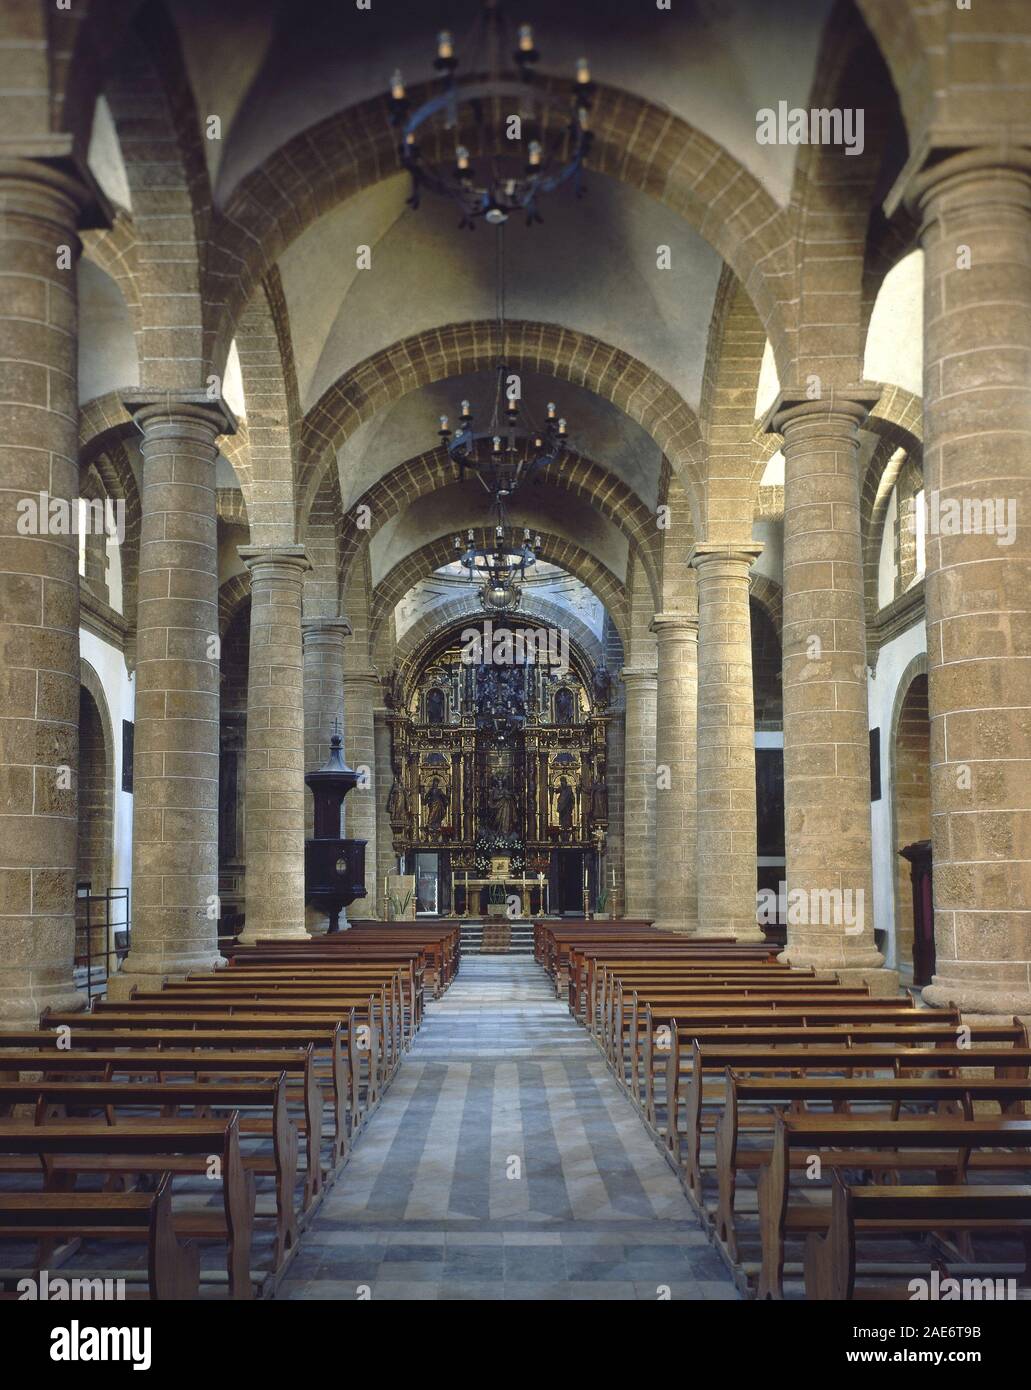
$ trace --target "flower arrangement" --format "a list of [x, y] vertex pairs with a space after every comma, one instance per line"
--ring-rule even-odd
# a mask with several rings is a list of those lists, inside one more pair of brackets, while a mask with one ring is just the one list
[[491, 872], [491, 861], [493, 856], [506, 855], [510, 857], [510, 873], [515, 877], [522, 877], [525, 873], [525, 852], [519, 837], [515, 835], [506, 835], [498, 833], [485, 833], [477, 838], [475, 849], [475, 867], [477, 877], [488, 878]]

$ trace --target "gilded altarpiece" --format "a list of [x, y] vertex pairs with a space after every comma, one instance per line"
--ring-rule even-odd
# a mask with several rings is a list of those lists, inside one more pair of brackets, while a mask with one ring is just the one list
[[[595, 892], [608, 823], [607, 754], [608, 678], [570, 644], [566, 663], [535, 659], [545, 651], [544, 639], [515, 644], [510, 661], [503, 646], [479, 652], [491, 659], [470, 659], [467, 622], [440, 639], [408, 673], [393, 673], [387, 684], [393, 779], [388, 804], [395, 853], [412, 863], [416, 854], [438, 853], [443, 911], [467, 910], [468, 904], [451, 902], [451, 876], [489, 877], [492, 863], [507, 861], [512, 874], [544, 879], [551, 886], [553, 903], [563, 895], [563, 881], [581, 874], [584, 894]], [[529, 632], [529, 619], [515, 618], [512, 628]]]

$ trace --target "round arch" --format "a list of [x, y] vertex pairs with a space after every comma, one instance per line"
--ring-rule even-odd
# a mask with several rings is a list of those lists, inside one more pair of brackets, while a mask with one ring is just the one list
[[[625, 649], [627, 593], [624, 584], [596, 558], [572, 542], [542, 531], [541, 558], [567, 571], [587, 586], [603, 604], [613, 621]], [[379, 630], [403, 596], [421, 579], [455, 559], [451, 532], [428, 542], [396, 564], [373, 590], [370, 618], [369, 648], [376, 651]]]
[[360, 363], [328, 389], [307, 414], [301, 429], [297, 500], [305, 519], [324, 475], [336, 468], [336, 452], [355, 429], [389, 404], [419, 387], [495, 367], [498, 361], [573, 382], [612, 402], [649, 434], [682, 479], [690, 497], [693, 525], [698, 533], [704, 473], [705, 448], [697, 416], [672, 386], [644, 365], [621, 350], [583, 333], [541, 322], [515, 321], [507, 323], [503, 339], [495, 322], [477, 321], [449, 325], [406, 338]]
[[893, 703], [888, 748], [891, 783], [890, 821], [896, 956], [896, 964], [912, 964], [914, 938], [909, 864], [897, 853], [904, 845], [931, 837], [930, 764], [930, 725], [928, 709], [928, 659], [925, 651], [914, 656], [900, 676]]
[[[590, 167], [662, 202], [683, 217], [730, 264], [749, 291], [773, 341], [782, 344], [778, 278], [789, 270], [790, 253], [786, 214], [752, 174], [711, 138], [666, 110], [628, 92], [598, 84], [591, 113], [592, 144]], [[214, 361], [222, 362], [239, 318], [259, 282], [292, 242], [320, 217], [356, 193], [401, 171], [396, 130], [390, 125], [387, 99], [381, 96], [339, 112], [292, 138], [238, 184], [227, 200], [210, 248], [210, 269], [223, 290], [225, 308], [211, 352]], [[505, 125], [486, 110], [481, 149], [499, 151], [506, 146]], [[573, 84], [549, 77], [550, 88], [571, 98]], [[432, 87], [412, 87], [409, 98], [417, 104], [432, 94]]]
[[[460, 623], [481, 622], [487, 616], [467, 594], [457, 597], [424, 615], [408, 630], [394, 648], [392, 655], [393, 664], [404, 679], [415, 657], [432, 636]], [[518, 622], [524, 617], [550, 627], [564, 626], [569, 630], [570, 638], [595, 666], [604, 664], [605, 654], [602, 644], [588, 626], [562, 606], [524, 592], [518, 610], [497, 619], [506, 623]]]
[[[397, 670], [402, 699], [407, 701], [419, 676], [432, 659], [433, 653], [449, 645], [455, 635], [468, 626], [475, 613], [467, 611], [434, 626], [402, 651], [403, 642], [398, 648]], [[573, 665], [582, 679], [590, 685], [591, 675], [598, 658], [590, 653], [570, 631], [570, 653]], [[527, 627], [548, 627], [546, 619], [522, 610], [506, 616], [506, 622]], [[480, 619], [487, 617], [481, 613]]]
[[76, 882], [89, 882], [93, 892], [106, 892], [111, 886], [114, 840], [115, 749], [110, 711], [101, 680], [94, 667], [86, 659], [80, 658], [78, 803], [78, 828], [76, 870]]
[[[441, 447], [409, 459], [386, 474], [358, 500], [345, 516], [341, 536], [341, 582], [345, 588], [351, 564], [380, 527], [424, 496], [428, 496], [455, 483], [455, 465]], [[563, 467], [541, 478], [542, 484], [588, 503], [625, 535], [632, 549], [637, 553], [656, 593], [659, 582], [657, 563], [658, 536], [654, 515], [634, 492], [606, 468], [585, 457], [568, 452]], [[358, 526], [358, 508], [367, 506], [375, 525], [365, 532]], [[532, 487], [519, 494], [533, 499]]]

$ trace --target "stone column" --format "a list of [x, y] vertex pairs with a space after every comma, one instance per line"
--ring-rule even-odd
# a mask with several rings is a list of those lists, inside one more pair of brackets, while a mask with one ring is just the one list
[[656, 841], [655, 834], [656, 792], [656, 710], [657, 676], [655, 669], [645, 667], [623, 667], [621, 673], [625, 689], [624, 862], [624, 915], [628, 918], [653, 920], [655, 916]]
[[139, 573], [133, 825], [132, 933], [130, 954], [108, 988], [111, 997], [124, 997], [133, 984], [156, 989], [164, 980], [220, 964], [217, 942], [218, 900], [219, 627], [215, 473], [219, 435], [236, 429], [229, 408], [201, 392], [134, 393], [126, 402], [142, 432], [142, 522]]
[[612, 717], [608, 724], [608, 759], [606, 774], [608, 788], [609, 814], [605, 860], [605, 885], [610, 891], [612, 917], [625, 916], [625, 849], [624, 845], [625, 745], [625, 710], [611, 710]]
[[783, 676], [785, 809], [788, 943], [784, 956], [791, 964], [860, 972], [877, 992], [893, 991], [898, 976], [877, 970], [884, 962], [873, 941], [868, 695], [858, 477], [858, 428], [875, 396], [859, 387], [826, 400], [810, 401], [784, 393], [773, 409], [773, 425], [783, 435], [785, 463]]
[[304, 700], [301, 620], [303, 576], [311, 566], [302, 545], [267, 549], [249, 546], [238, 549], [251, 574], [245, 805], [246, 848], [245, 927], [240, 939], [249, 944], [260, 938], [306, 938], [304, 891], [305, 790], [304, 779]]
[[753, 685], [748, 572], [763, 548], [760, 544], [734, 545], [700, 544], [695, 546], [690, 560], [698, 572], [697, 827], [698, 917], [700, 934], [759, 941], [764, 935], [757, 923], [757, 839]]
[[956, 1003], [969, 1012], [1031, 1013], [1031, 455], [1031, 152], [983, 149], [949, 157], [917, 176], [909, 193], [921, 216], [924, 253], [924, 478], [927, 523], [925, 584], [929, 685], [933, 867], [937, 969], [924, 997], [930, 1004]]
[[[386, 875], [397, 871], [397, 859], [393, 847], [393, 833], [387, 808], [387, 803], [393, 779], [391, 760], [391, 731], [388, 719], [389, 711], [384, 707], [374, 709], [374, 731], [375, 761], [374, 782], [376, 809], [376, 846], [375, 883], [378, 902], [383, 889]], [[441, 880], [441, 894], [446, 885]], [[456, 826], [460, 823], [456, 817]]]
[[374, 711], [382, 698], [380, 679], [372, 669], [345, 671], [343, 679], [345, 718], [345, 754], [347, 763], [357, 770], [366, 768], [368, 780], [363, 779], [349, 794], [344, 804], [344, 812], [347, 838], [366, 840], [365, 863], [366, 896], [358, 899], [351, 905], [350, 913], [357, 918], [378, 917], [377, 872], [377, 842], [375, 736]]
[[[351, 625], [341, 617], [302, 620], [304, 709], [304, 771], [308, 772], [322, 766], [329, 756], [331, 735], [336, 721], [338, 730], [343, 731], [343, 661], [344, 639], [351, 634]], [[310, 933], [324, 932], [329, 922], [325, 914], [306, 905], [305, 920]], [[305, 835], [313, 833], [313, 796], [304, 786]], [[340, 913], [340, 929], [346, 927], [346, 909]]]
[[[302, 624], [304, 704], [304, 755], [305, 773], [318, 768], [328, 759], [335, 720], [338, 733], [343, 731], [344, 702], [343, 695], [343, 661], [344, 639], [351, 635], [351, 626], [344, 618], [303, 619]], [[305, 788], [305, 814], [306, 834], [313, 831], [313, 799], [310, 790]]]
[[74, 985], [79, 683], [78, 615], [79, 607], [78, 541], [69, 528], [78, 488], [77, 301], [75, 263], [80, 249], [76, 229], [88, 195], [84, 185], [33, 161], [0, 160], [0, 479], [0, 909], [0, 1028], [33, 1027], [42, 1008], [69, 1009], [83, 1002]]
[[697, 894], [696, 844], [697, 840], [697, 742], [698, 618], [678, 611], [657, 614], [650, 625], [657, 642], [656, 761], [655, 825], [656, 845], [656, 928], [683, 934], [699, 930]]

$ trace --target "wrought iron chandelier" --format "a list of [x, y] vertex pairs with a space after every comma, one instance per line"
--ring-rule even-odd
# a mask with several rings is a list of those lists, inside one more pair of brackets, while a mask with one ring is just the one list
[[[530, 24], [519, 25], [512, 57], [515, 72], [502, 70], [507, 28], [498, 0], [488, 0], [462, 49], [471, 60], [470, 78], [457, 79], [458, 58], [454, 37], [447, 29], [438, 33], [435, 69], [444, 78], [444, 89], [412, 110], [401, 71], [395, 71], [391, 80], [389, 104], [391, 122], [401, 130], [400, 158], [413, 183], [408, 203], [417, 209], [423, 188], [454, 201], [461, 212], [459, 227], [474, 230], [477, 218], [502, 226], [513, 212], [524, 212], [528, 225], [542, 221], [537, 205], [540, 197], [569, 182], [581, 193], [583, 164], [590, 148], [589, 113], [594, 90], [587, 58], [578, 59], [572, 102], [561, 102], [540, 85], [534, 70], [540, 58]], [[505, 126], [512, 153], [496, 154], [482, 148], [487, 108]]]
[[[567, 421], [559, 416], [556, 404], [549, 401], [544, 425], [538, 429], [528, 420], [526, 433], [517, 432], [521, 410], [521, 379], [502, 361], [498, 363], [488, 431], [480, 433], [474, 431], [472, 407], [468, 399], [461, 402], [460, 428], [452, 434], [447, 415], [439, 418], [439, 436], [459, 470], [460, 483], [470, 471], [489, 495], [495, 524], [488, 542], [477, 546], [474, 529], [468, 529], [465, 548], [459, 535], [453, 543], [459, 560], [471, 578], [484, 581], [479, 593], [481, 605], [488, 611], [506, 611], [518, 607], [525, 571], [535, 564], [542, 538], [524, 528], [521, 542], [510, 536], [506, 509], [513, 494], [525, 484], [536, 479], [540, 470], [552, 463], [564, 464], [564, 452], [568, 442]], [[505, 311], [504, 228], [497, 227], [497, 338], [502, 348], [506, 340]]]
[[478, 545], [474, 529], [468, 528], [465, 542], [458, 534], [453, 538], [457, 561], [474, 581], [482, 581], [479, 593], [480, 605], [489, 612], [510, 611], [518, 607], [521, 596], [521, 581], [525, 579], [527, 569], [535, 565], [542, 542], [540, 534], [532, 535], [529, 528], [523, 528], [521, 540], [517, 537], [515, 528], [509, 526], [503, 497], [497, 495], [494, 500], [495, 524], [483, 543]]
[[[528, 418], [520, 431], [521, 398], [506, 382], [519, 380], [503, 362], [496, 369], [497, 381], [488, 429], [476, 433], [471, 403], [466, 399], [461, 402], [458, 428], [452, 433], [447, 415], [439, 417], [439, 437], [459, 470], [459, 481], [464, 481], [467, 472], [473, 472], [495, 496], [508, 497], [522, 485], [533, 481], [540, 470], [556, 462], [561, 464], [568, 441], [567, 419], [558, 416], [556, 403], [548, 402], [545, 422], [539, 428]], [[504, 325], [502, 320], [499, 330], [503, 341]]]
[[[495, 383], [486, 430], [476, 431], [471, 401], [461, 400], [457, 429], [452, 432], [448, 415], [440, 415], [438, 435], [459, 472], [460, 483], [470, 471], [501, 506], [521, 486], [538, 479], [541, 470], [553, 464], [563, 467], [569, 442], [567, 420], [559, 415], [556, 402], [548, 402], [544, 422], [539, 424], [522, 400], [521, 379], [500, 357], [495, 370]], [[499, 351], [503, 354], [507, 338], [505, 288], [505, 234], [503, 224], [496, 229], [496, 332]]]

